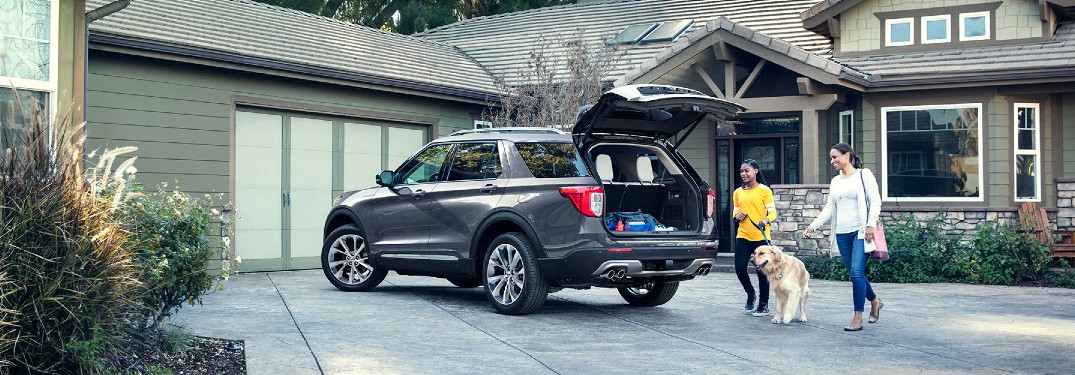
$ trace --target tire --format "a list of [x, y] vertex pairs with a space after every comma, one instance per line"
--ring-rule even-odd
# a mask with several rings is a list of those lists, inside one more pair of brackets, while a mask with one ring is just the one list
[[381, 283], [387, 275], [387, 270], [373, 268], [368, 262], [370, 251], [363, 230], [355, 225], [349, 224], [340, 227], [332, 231], [323, 244], [321, 259], [322, 268], [329, 281], [338, 289], [350, 292], [364, 292], [372, 289]]
[[622, 287], [618, 288], [619, 293], [623, 299], [633, 306], [639, 306], [650, 307], [662, 305], [666, 303], [674, 296], [678, 289], [679, 283], [677, 280], [672, 282], [650, 283], [635, 287]]
[[483, 285], [482, 280], [477, 278], [448, 278], [447, 280], [454, 285], [461, 288], [473, 288], [478, 287]]
[[540, 273], [535, 252], [529, 240], [522, 233], [513, 232], [502, 234], [493, 240], [485, 254], [482, 280], [486, 297], [498, 313], [509, 315], [524, 315], [532, 313], [542, 306], [548, 294], [548, 285]]

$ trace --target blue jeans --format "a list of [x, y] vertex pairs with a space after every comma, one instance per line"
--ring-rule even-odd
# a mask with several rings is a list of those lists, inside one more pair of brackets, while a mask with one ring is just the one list
[[850, 276], [853, 286], [853, 293], [854, 311], [859, 312], [864, 311], [865, 300], [873, 301], [876, 296], [869, 282], [866, 278], [864, 274], [868, 257], [864, 250], [864, 240], [857, 238], [858, 231], [845, 234], [836, 234], [837, 247], [839, 248], [841, 258]]

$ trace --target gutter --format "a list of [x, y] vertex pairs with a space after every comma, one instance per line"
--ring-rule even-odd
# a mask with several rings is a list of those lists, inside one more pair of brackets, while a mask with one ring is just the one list
[[886, 79], [878, 75], [871, 74], [865, 79], [861, 79], [857, 76], [841, 74], [840, 78], [861, 83], [867, 88], [882, 88], [950, 84], [971, 84], [1003, 81], [1058, 78], [1068, 78], [1075, 77], [1075, 68], [1068, 68], [1064, 69], [1054, 69], [1017, 72], [1007, 71], [1000, 71], [969, 74], [961, 74], [918, 78]]
[[87, 12], [85, 16], [85, 24], [87, 26], [94, 21], [101, 19], [121, 10], [125, 8], [131, 4], [132, 0], [116, 0], [111, 3]]

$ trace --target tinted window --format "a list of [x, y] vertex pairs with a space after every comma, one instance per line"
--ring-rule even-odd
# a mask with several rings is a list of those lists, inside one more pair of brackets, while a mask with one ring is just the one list
[[439, 173], [448, 154], [451, 149], [452, 145], [448, 144], [441, 144], [432, 146], [424, 150], [413, 158], [404, 163], [397, 171], [397, 183], [402, 185], [438, 181], [440, 177]]
[[590, 175], [576, 149], [572, 143], [515, 143], [517, 148], [526, 165], [534, 176], [538, 178], [583, 177]]
[[497, 148], [495, 143], [482, 143], [480, 144], [459, 144], [453, 157], [447, 180], [451, 181], [468, 180], [491, 179], [497, 178], [501, 172], [501, 165]]

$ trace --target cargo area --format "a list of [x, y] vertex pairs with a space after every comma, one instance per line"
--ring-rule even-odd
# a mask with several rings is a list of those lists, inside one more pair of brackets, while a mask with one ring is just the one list
[[[605, 220], [610, 232], [616, 235], [658, 235], [695, 234], [699, 232], [704, 200], [700, 197], [696, 187], [672, 158], [659, 147], [630, 144], [606, 143], [592, 146], [588, 151], [595, 164], [595, 170], [605, 190]], [[622, 226], [616, 221], [625, 221]]]

